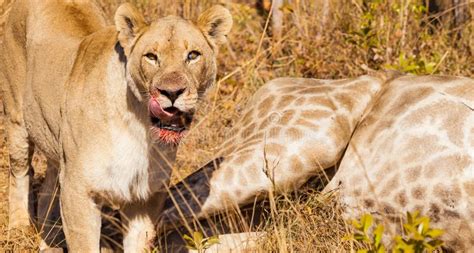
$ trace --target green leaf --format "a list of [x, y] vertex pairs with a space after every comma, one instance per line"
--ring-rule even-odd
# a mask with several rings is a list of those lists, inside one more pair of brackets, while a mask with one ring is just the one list
[[374, 243], [377, 248], [381, 243], [382, 238], [384, 230], [384, 226], [382, 225], [378, 225], [374, 232]]
[[203, 238], [203, 234], [201, 232], [197, 231], [196, 230], [193, 234], [193, 238], [195, 243], [198, 244], [200, 244], [202, 242]]
[[444, 231], [440, 229], [429, 229], [431, 230], [427, 232], [426, 235], [434, 239], [435, 238], [439, 237], [444, 234]]
[[369, 214], [364, 214], [361, 220], [361, 222], [363, 226], [363, 232], [366, 234], [371, 226], [373, 222], [373, 219], [371, 215]]
[[197, 249], [196, 245], [197, 246], [194, 241], [190, 236], [186, 235], [184, 235], [183, 238], [184, 239], [186, 243], [186, 247], [189, 249], [197, 250]]

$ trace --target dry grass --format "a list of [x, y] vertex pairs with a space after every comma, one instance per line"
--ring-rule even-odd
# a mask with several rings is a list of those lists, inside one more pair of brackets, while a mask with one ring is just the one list
[[[293, 0], [291, 5], [285, 6], [283, 36], [279, 39], [272, 38], [270, 28], [266, 29], [267, 14], [258, 12], [252, 0], [219, 1], [230, 9], [234, 17], [234, 26], [227, 45], [222, 48], [219, 58], [219, 81], [208, 93], [199, 111], [192, 131], [179, 150], [175, 181], [191, 172], [212, 157], [218, 144], [222, 142], [245, 102], [261, 85], [270, 79], [281, 76], [291, 76], [325, 78], [339, 78], [364, 74], [366, 68], [379, 69], [391, 67], [423, 74], [437, 73], [470, 76], [474, 76], [474, 65], [472, 59], [474, 51], [474, 23], [470, 21], [458, 27], [450, 26], [447, 18], [439, 22], [416, 12], [416, 0], [387, 0], [382, 4], [372, 9], [360, 0], [341, 0], [335, 1], [313, 0]], [[316, 191], [309, 189], [298, 195], [274, 198], [270, 220], [260, 228], [268, 232], [268, 238], [261, 243], [266, 250], [285, 252], [330, 252], [349, 250], [351, 245], [342, 243], [341, 239], [348, 231], [334, 197], [322, 196]], [[7, 189], [6, 150], [2, 135], [0, 182], [0, 249], [35, 249], [38, 237], [33, 233], [11, 235], [6, 232], [7, 212]], [[198, 13], [217, 1], [179, 0], [133, 0], [135, 4], [144, 11], [148, 18], [171, 14], [182, 15], [188, 18], [195, 18]], [[113, 0], [101, 0], [103, 8], [110, 16], [121, 1]], [[0, 11], [5, 12], [9, 0], [2, 0], [0, 4]], [[324, 2], [328, 3], [328, 11], [323, 11]], [[0, 14], [0, 22], [4, 22], [4, 16]]]

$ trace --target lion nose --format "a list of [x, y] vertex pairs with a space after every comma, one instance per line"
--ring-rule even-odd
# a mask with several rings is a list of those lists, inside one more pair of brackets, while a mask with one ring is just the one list
[[168, 89], [158, 89], [159, 93], [166, 97], [173, 103], [174, 103], [177, 98], [182, 94], [184, 93], [185, 89], [186, 88], [183, 88], [174, 90]]

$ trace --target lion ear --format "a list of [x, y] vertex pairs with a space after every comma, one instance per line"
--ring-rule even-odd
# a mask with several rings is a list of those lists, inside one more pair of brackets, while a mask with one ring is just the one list
[[118, 39], [122, 47], [126, 49], [130, 47], [134, 42], [134, 40], [143, 28], [147, 26], [147, 24], [143, 16], [131, 3], [125, 3], [120, 5], [115, 14], [114, 18], [116, 29], [119, 33], [118, 35]]
[[215, 5], [202, 13], [199, 17], [197, 23], [198, 26], [213, 45], [211, 46], [218, 46], [226, 42], [226, 36], [230, 31], [232, 27], [233, 22], [232, 17], [229, 11], [224, 7], [219, 5]]

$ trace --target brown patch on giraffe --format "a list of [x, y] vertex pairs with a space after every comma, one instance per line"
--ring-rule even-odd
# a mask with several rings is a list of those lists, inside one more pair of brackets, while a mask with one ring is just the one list
[[[426, 156], [430, 157], [434, 154], [445, 149], [445, 147], [441, 146], [438, 142], [439, 140], [437, 136], [433, 135], [425, 135], [423, 136], [413, 136], [407, 137], [407, 140], [403, 143], [402, 150], [404, 151], [401, 155], [401, 161], [404, 163], [410, 163], [414, 160], [423, 160]], [[426, 174], [426, 167], [424, 170]]]
[[412, 191], [411, 192], [411, 193], [413, 197], [414, 198], [418, 200], [423, 200], [425, 197], [425, 190], [424, 188], [420, 186], [415, 186], [417, 187], [414, 187]]
[[469, 101], [474, 101], [474, 86], [472, 82], [471, 83], [467, 83], [462, 85], [459, 85], [452, 87], [446, 89], [445, 92], [452, 95], [460, 97]]
[[314, 120], [316, 119], [320, 119], [329, 117], [334, 114], [333, 113], [328, 111], [315, 109], [316, 110], [305, 110], [300, 113], [300, 115], [302, 118]]
[[272, 125], [274, 124], [274, 120], [271, 116], [271, 115], [267, 117], [260, 123], [258, 128], [259, 130], [267, 128], [267, 127]]
[[374, 207], [375, 205], [375, 204], [374, 200], [370, 199], [364, 199], [363, 202], [364, 207], [369, 209]]
[[286, 152], [286, 148], [283, 146], [277, 143], [267, 143], [264, 148], [265, 151], [267, 155], [279, 156], [285, 153]]
[[295, 106], [300, 106], [306, 103], [306, 98], [304, 97], [300, 97], [296, 99], [294, 103]]
[[449, 107], [443, 107], [445, 108], [449, 108], [451, 109], [447, 115], [443, 123], [443, 129], [447, 129], [448, 136], [450, 140], [454, 143], [459, 146], [463, 146], [463, 140], [464, 136], [463, 129], [465, 124], [464, 119], [468, 117], [472, 110], [464, 110], [465, 108], [463, 105], [462, 110], [458, 107], [455, 112], [455, 106], [450, 105]]
[[440, 157], [426, 165], [424, 174], [427, 176], [438, 175], [445, 175], [447, 176], [462, 173], [465, 169], [469, 169], [469, 166], [472, 162], [470, 157], [465, 155], [450, 155], [448, 156]]
[[[376, 117], [370, 117], [370, 120], [376, 121], [375, 122], [373, 129], [369, 134], [370, 134], [370, 136], [367, 141], [368, 144], [372, 144], [375, 139], [377, 139], [377, 136], [380, 135], [392, 127], [394, 122], [393, 118], [384, 119], [380, 119]], [[373, 124], [369, 121], [366, 121], [362, 124], [366, 124], [370, 125]]]
[[296, 141], [302, 138], [303, 136], [303, 132], [297, 128], [295, 127], [291, 127], [285, 131], [286, 135], [294, 141]]
[[463, 138], [463, 134], [464, 120], [472, 110], [466, 110], [465, 106], [455, 102], [444, 99], [438, 99], [437, 103], [432, 103], [416, 110], [412, 112], [407, 116], [403, 122], [404, 125], [409, 126], [428, 120], [433, 117], [439, 119], [443, 121], [442, 125], [443, 129], [447, 130], [448, 136], [451, 141], [457, 145], [462, 145]]
[[273, 97], [269, 97], [265, 99], [258, 105], [258, 118], [262, 118], [268, 114], [272, 107], [273, 103], [273, 101], [276, 99]]
[[293, 93], [301, 90], [305, 88], [304, 86], [302, 87], [297, 86], [293, 86], [287, 87], [289, 86], [284, 86], [280, 88], [279, 87], [278, 92], [283, 93]]
[[332, 140], [334, 140], [335, 146], [338, 149], [342, 147], [342, 146], [346, 146], [350, 139], [352, 132], [349, 123], [348, 119], [346, 117], [339, 115], [337, 115], [334, 120], [335, 124], [331, 124], [329, 128], [329, 132], [328, 133]]
[[421, 166], [412, 166], [414, 167], [410, 167], [406, 170], [405, 177], [405, 181], [410, 182], [415, 182], [419, 178], [421, 174], [422, 168]]
[[298, 173], [302, 172], [304, 168], [304, 164], [303, 163], [298, 156], [294, 155], [292, 155], [290, 159], [290, 164], [292, 172], [297, 173]]
[[349, 120], [347, 117], [341, 115], [337, 115], [335, 120], [340, 128], [341, 128], [342, 132], [338, 133], [343, 135], [343, 138], [349, 138], [352, 133]]
[[465, 182], [463, 183], [463, 187], [465, 192], [466, 192], [469, 197], [474, 197], [474, 180], [469, 180], [471, 181]]
[[231, 162], [232, 164], [238, 166], [242, 165], [249, 160], [252, 156], [250, 153], [245, 153], [241, 154], [238, 154], [236, 158]]
[[309, 128], [313, 131], [317, 131], [319, 128], [320, 127], [310, 121], [307, 120], [303, 118], [298, 118], [300, 119], [296, 120], [295, 125], [296, 125]]
[[454, 208], [458, 203], [461, 199], [462, 195], [461, 189], [456, 185], [455, 185], [453, 181], [450, 185], [452, 185], [452, 186], [440, 184], [437, 184], [434, 189], [433, 192], [435, 196], [441, 199], [442, 203], [449, 207]]
[[461, 215], [457, 212], [453, 210], [445, 209], [444, 210], [443, 215], [448, 217], [451, 218], [457, 219], [461, 218]]
[[339, 104], [343, 106], [346, 110], [350, 112], [350, 111], [354, 110], [354, 108], [357, 102], [353, 94], [340, 93], [335, 95], [335, 98]]
[[358, 189], [354, 189], [352, 192], [353, 196], [360, 196], [361, 194], [361, 190], [357, 188]]
[[433, 93], [433, 88], [428, 88], [424, 87], [420, 88], [416, 87], [418, 88], [407, 89], [398, 96], [390, 100], [396, 101], [390, 105], [391, 110], [386, 114], [393, 118], [397, 118], [400, 114], [405, 112], [408, 107], [413, 106], [414, 101], [421, 101]]
[[322, 106], [330, 110], [331, 111], [335, 111], [336, 109], [336, 107], [334, 103], [326, 96], [313, 96], [308, 99], [308, 103], [315, 105]]
[[399, 179], [398, 175], [394, 175], [385, 185], [384, 187], [380, 193], [380, 195], [385, 196], [389, 196], [391, 192], [392, 192], [398, 187], [399, 183]]
[[391, 205], [385, 202], [383, 203], [381, 203], [382, 211], [383, 209], [384, 214], [392, 216], [391, 215], [397, 214], [396, 213], [395, 208]]
[[274, 127], [267, 131], [268, 132], [267, 136], [270, 138], [278, 138], [280, 136], [281, 128], [282, 127]]
[[291, 95], [285, 95], [281, 97], [276, 107], [279, 108], [284, 108], [293, 102], [296, 98], [295, 96]]
[[441, 221], [440, 220], [440, 214], [441, 210], [437, 204], [431, 203], [430, 207], [428, 211], [428, 216], [435, 222]]
[[283, 114], [280, 119], [270, 119], [274, 121], [277, 120], [278, 120], [279, 123], [283, 125], [288, 125], [289, 123], [293, 118], [296, 112], [294, 111], [296, 110], [287, 110], [283, 112]]
[[406, 207], [407, 203], [408, 203], [407, 198], [407, 196], [405, 190], [403, 190], [398, 193], [397, 193], [395, 197], [395, 201], [402, 207]]

